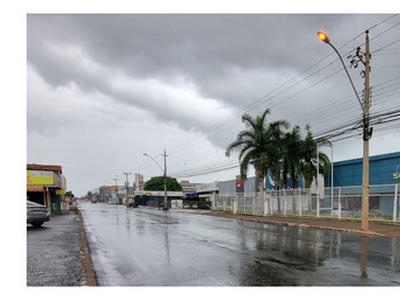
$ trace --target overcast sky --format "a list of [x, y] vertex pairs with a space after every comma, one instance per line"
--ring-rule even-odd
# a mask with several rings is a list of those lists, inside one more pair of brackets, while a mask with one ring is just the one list
[[[237, 156], [226, 158], [224, 154], [226, 147], [244, 127], [241, 118], [242, 113], [260, 114], [267, 108], [272, 109], [267, 121], [286, 119], [292, 126], [310, 124], [313, 132], [319, 134], [361, 118], [361, 109], [337, 56], [330, 47], [317, 39], [317, 30], [324, 30], [341, 53], [347, 66], [350, 66], [349, 53], [354, 55], [358, 46], [364, 48], [365, 30], [370, 29], [372, 60], [371, 84], [373, 88], [371, 114], [400, 107], [396, 89], [400, 84], [400, 16], [391, 14], [372, 15], [352, 14], [288, 14], [232, 15], [222, 14], [204, 15], [182, 14], [27, 14], [27, 163], [62, 165], [70, 189], [79, 197], [102, 185], [114, 184], [114, 178], [118, 178], [118, 184], [122, 185], [123, 172], [130, 172], [129, 181], [131, 185], [134, 172], [143, 174], [145, 180], [162, 174], [161, 169], [142, 153], [148, 153], [163, 167], [162, 153], [166, 148], [168, 174], [182, 176], [177, 179], [203, 183], [234, 179], [239, 172], [238, 168], [194, 177], [184, 177], [199, 170], [205, 173], [212, 168], [224, 169], [237, 163]], [[383, 127], [376, 130], [370, 144], [370, 155], [400, 151], [399, 129]], [[333, 143], [334, 161], [362, 157], [362, 140], [360, 134]], [[361, 64], [349, 70], [358, 91], [363, 90], [363, 78], [359, 75], [363, 68]], [[331, 149], [327, 148], [326, 153], [331, 155]]]

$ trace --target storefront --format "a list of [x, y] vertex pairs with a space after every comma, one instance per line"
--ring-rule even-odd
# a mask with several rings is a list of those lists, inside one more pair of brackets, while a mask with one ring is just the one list
[[46, 206], [52, 214], [60, 213], [62, 211], [61, 207], [61, 203], [65, 194], [66, 184], [65, 178], [62, 174], [62, 166], [48, 165], [27, 164], [27, 200], [42, 204]]

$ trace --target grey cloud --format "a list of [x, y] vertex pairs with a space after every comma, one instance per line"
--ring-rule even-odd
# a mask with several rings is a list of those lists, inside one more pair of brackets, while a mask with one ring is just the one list
[[[28, 72], [28, 158], [38, 162], [53, 158], [55, 163], [64, 163], [75, 166], [77, 161], [85, 161], [85, 166], [102, 166], [86, 178], [102, 182], [114, 175], [114, 169], [122, 170], [143, 164], [142, 152], [152, 151], [156, 153], [171, 145], [179, 165], [173, 163], [174, 153], [169, 157], [170, 169], [183, 169], [182, 161], [195, 165], [206, 164], [218, 155], [243, 127], [239, 116], [244, 112], [256, 114], [268, 107], [273, 109], [269, 119], [288, 119], [292, 125], [310, 123], [315, 133], [332, 125], [340, 125], [344, 117], [358, 118], [360, 112], [357, 101], [350, 105], [339, 102], [353, 93], [341, 66], [331, 48], [321, 43], [316, 36], [318, 29], [326, 30], [332, 41], [344, 55], [363, 43], [365, 30], [377, 24], [382, 24], [371, 30], [372, 51], [399, 39], [398, 27], [389, 28], [399, 22], [398, 15], [389, 22], [380, 23], [390, 15], [326, 14], [289, 14], [213, 15], [183, 14], [172, 15], [84, 14], [28, 14], [27, 19], [27, 54]], [[398, 60], [398, 49], [391, 57], [384, 51], [373, 54], [372, 84], [384, 83], [386, 79], [398, 78], [398, 69], [393, 62]], [[372, 111], [388, 109], [389, 105], [397, 105], [395, 96], [378, 96], [391, 90], [384, 85], [377, 88], [373, 98]], [[360, 69], [350, 69], [358, 90], [362, 90], [363, 84], [359, 75]], [[89, 188], [85, 182], [75, 179], [76, 185], [83, 189]], [[75, 156], [76, 144], [82, 145], [80, 157]], [[82, 171], [80, 164], [74, 172], [78, 179]], [[391, 139], [388, 149], [399, 149]], [[259, 98], [258, 107], [249, 106]], [[67, 140], [68, 150], [60, 149]], [[262, 97], [271, 94], [274, 98]], [[315, 64], [327, 57], [321, 64]]]
[[[182, 77], [197, 88], [198, 93], [206, 98], [216, 99], [234, 110], [240, 109], [279, 86], [323, 57], [333, 52], [329, 47], [324, 47], [316, 37], [316, 31], [321, 28], [328, 30], [339, 46], [387, 16], [377, 15], [341, 15], [335, 14], [315, 15], [311, 14], [226, 15], [103, 15], [34, 15], [28, 15], [28, 62], [52, 87], [63, 86], [73, 82], [82, 90], [90, 93], [97, 91], [106, 95], [115, 101], [146, 110], [161, 120], [176, 122], [182, 128], [197, 128], [202, 131], [205, 127], [200, 118], [191, 118], [181, 114], [170, 107], [163, 107], [163, 100], [150, 99], [145, 93], [131, 93], [119, 90], [112, 86], [111, 82], [119, 71], [133, 80], [154, 79], [164, 83], [173, 85], [177, 77]], [[56, 52], [52, 47], [62, 50], [75, 47], [101, 68], [97, 71], [89, 70], [79, 61]]]

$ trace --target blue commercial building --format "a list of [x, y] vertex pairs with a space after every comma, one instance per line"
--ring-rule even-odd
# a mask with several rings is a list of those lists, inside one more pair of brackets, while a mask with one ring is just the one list
[[[370, 211], [377, 210], [385, 214], [392, 214], [394, 210], [394, 205], [396, 205], [396, 215], [399, 216], [399, 199], [393, 199], [399, 194], [399, 190], [395, 185], [400, 183], [400, 152], [396, 152], [382, 155], [371, 156], [369, 160], [369, 191], [370, 195], [369, 200]], [[363, 161], [360, 157], [359, 159], [350, 160], [333, 163], [333, 186], [341, 188], [341, 195], [357, 193], [361, 194], [363, 166]], [[329, 179], [326, 187], [331, 187], [331, 177]], [[334, 194], [337, 195], [338, 191], [334, 189]], [[358, 188], [345, 188], [350, 186]]]
[[[376, 185], [395, 184], [400, 183], [400, 152], [374, 156], [370, 157], [370, 172], [369, 185]], [[348, 160], [333, 163], [333, 187], [358, 186], [362, 186], [363, 159], [359, 158], [357, 159]], [[268, 170], [265, 182], [265, 186], [266, 190], [275, 189], [275, 187], [271, 170]], [[281, 189], [292, 189], [292, 179], [289, 177], [285, 186], [282, 180]], [[304, 180], [303, 175], [299, 175], [298, 188], [304, 188]], [[330, 176], [326, 182], [326, 187], [331, 187], [331, 179]]]
[[[371, 156], [369, 162], [370, 160], [369, 184], [374, 185], [393, 184], [400, 183], [400, 152], [396, 152], [382, 155]], [[333, 163], [334, 172], [333, 177], [333, 187], [354, 186], [362, 186], [362, 178], [363, 162], [362, 157], [358, 159], [356, 159], [338, 162]], [[331, 187], [331, 181], [329, 177], [327, 187]]]

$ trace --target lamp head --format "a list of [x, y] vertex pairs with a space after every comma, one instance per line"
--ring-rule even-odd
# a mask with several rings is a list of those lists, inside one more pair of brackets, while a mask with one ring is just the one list
[[326, 43], [329, 43], [330, 41], [330, 40], [326, 34], [324, 32], [320, 31], [316, 34], [318, 34], [319, 39]]

